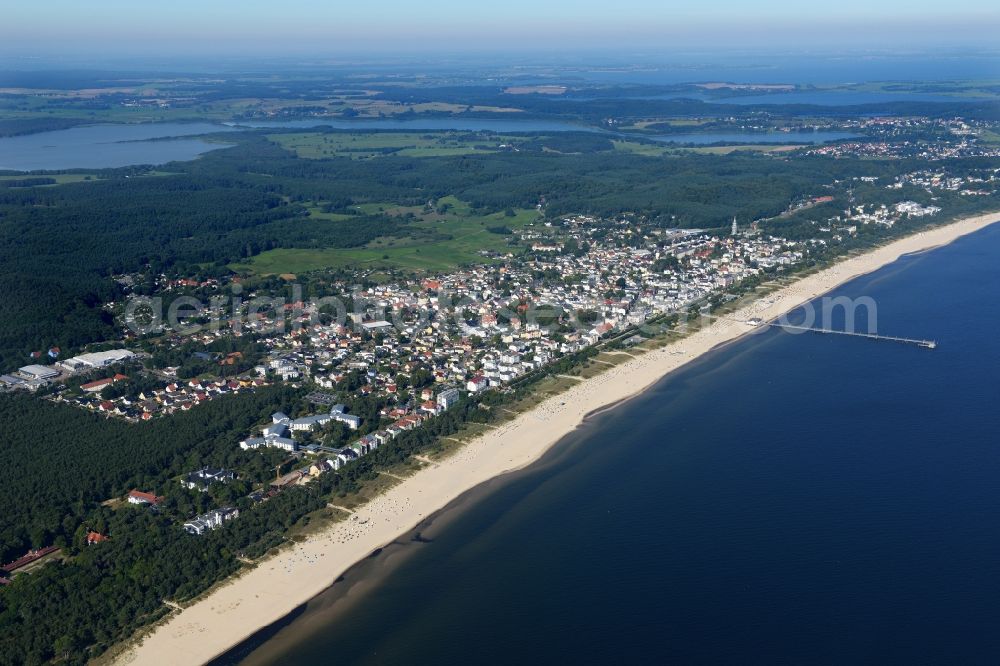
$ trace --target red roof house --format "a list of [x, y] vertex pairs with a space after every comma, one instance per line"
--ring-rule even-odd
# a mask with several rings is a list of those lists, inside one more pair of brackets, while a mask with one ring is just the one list
[[127, 502], [134, 504], [147, 504], [156, 505], [163, 501], [164, 498], [151, 493], [148, 493], [134, 489], [127, 494]]
[[98, 532], [89, 531], [87, 535], [86, 540], [87, 545], [91, 545], [102, 542], [106, 541], [110, 538]]

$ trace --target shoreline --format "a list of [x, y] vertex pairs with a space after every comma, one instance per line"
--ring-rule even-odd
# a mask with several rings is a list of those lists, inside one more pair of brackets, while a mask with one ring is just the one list
[[[465, 444], [452, 455], [425, 468], [356, 509], [357, 520], [339, 522], [279, 553], [259, 561], [255, 567], [221, 584], [194, 603], [152, 627], [139, 643], [125, 647], [108, 661], [117, 664], [202, 664], [217, 658], [266, 627], [274, 624], [335, 583], [346, 571], [481, 484], [534, 463], [589, 416], [610, 409], [639, 394], [675, 370], [756, 330], [730, 319], [719, 319], [688, 336], [643, 354], [578, 383]], [[729, 316], [738, 321], [754, 317], [769, 321], [855, 278], [875, 271], [903, 257], [931, 250], [1000, 221], [1000, 212], [966, 218], [907, 236], [804, 277], [745, 306]]]

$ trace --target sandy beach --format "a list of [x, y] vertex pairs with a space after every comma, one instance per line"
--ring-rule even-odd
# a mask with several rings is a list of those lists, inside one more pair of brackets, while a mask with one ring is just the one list
[[343, 521], [270, 558], [160, 623], [141, 642], [118, 654], [113, 663], [176, 666], [205, 663], [290, 612], [334, 583], [349, 567], [407, 531], [467, 491], [495, 476], [530, 465], [592, 412], [641, 392], [669, 373], [725, 343], [752, 332], [743, 321], [752, 318], [773, 319], [851, 279], [876, 270], [905, 255], [940, 246], [1000, 220], [1000, 212], [970, 218], [910, 236], [801, 279], [672, 344], [622, 363], [591, 379], [580, 381], [561, 394], [541, 402], [534, 408], [474, 439], [449, 458], [428, 466], [359, 509], [355, 519]]

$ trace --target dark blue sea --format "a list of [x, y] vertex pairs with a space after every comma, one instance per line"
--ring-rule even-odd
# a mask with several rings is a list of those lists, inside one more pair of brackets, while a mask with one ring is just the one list
[[680, 664], [1000, 664], [1000, 346], [1000, 224], [946, 247], [903, 260], [839, 288], [834, 295], [871, 296], [878, 304], [878, 332], [938, 340], [937, 350], [836, 336], [772, 331], [748, 337], [717, 351], [667, 378], [638, 398], [592, 418], [535, 465], [478, 489], [359, 566], [299, 612], [222, 661], [249, 664], [669, 663]]

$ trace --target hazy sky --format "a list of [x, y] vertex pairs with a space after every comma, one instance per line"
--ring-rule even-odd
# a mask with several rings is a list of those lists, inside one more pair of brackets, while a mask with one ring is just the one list
[[338, 1], [334, 0], [53, 0], [0, 0], [0, 49], [41, 55], [47, 52], [91, 51], [288, 53], [396, 50], [561, 49], [745, 46], [804, 47], [995, 46], [1000, 17], [996, 0], [839, 0], [835, 3], [801, 0], [673, 2], [658, 0], [423, 0]]

